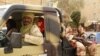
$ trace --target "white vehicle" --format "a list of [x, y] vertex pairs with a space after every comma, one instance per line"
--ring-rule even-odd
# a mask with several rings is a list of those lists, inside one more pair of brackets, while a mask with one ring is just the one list
[[[4, 51], [4, 47], [0, 47], [0, 56], [59, 56], [58, 51], [59, 53], [58, 48], [59, 45], [60, 47], [60, 34], [61, 28], [60, 24], [62, 20], [61, 17], [60, 11], [55, 8], [46, 7], [35, 5], [27, 5], [17, 4], [13, 4], [11, 5], [1, 5], [0, 8], [0, 28], [1, 32], [3, 30], [5, 31], [6, 30], [6, 26], [5, 26], [7, 19], [8, 21], [9, 16], [12, 16], [15, 21], [16, 21], [18, 29], [20, 29], [21, 25], [21, 21], [22, 13], [25, 12], [30, 12], [36, 15], [34, 16], [37, 17], [43, 17], [44, 19], [45, 29], [44, 33], [45, 31], [45, 35], [44, 39], [46, 40], [44, 44], [42, 45], [37, 46], [35, 45], [24, 46], [23, 44], [21, 48], [13, 48], [13, 52], [11, 53], [9, 53], [5, 54]], [[2, 34], [0, 32], [0, 38], [2, 38]]]

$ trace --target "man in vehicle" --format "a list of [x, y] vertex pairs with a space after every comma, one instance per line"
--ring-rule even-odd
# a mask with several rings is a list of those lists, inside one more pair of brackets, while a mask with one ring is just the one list
[[38, 21], [37, 24], [40, 30], [43, 35], [43, 37], [45, 37], [45, 33], [43, 32], [45, 32], [44, 25], [44, 19], [42, 17], [38, 17]]
[[36, 24], [36, 23], [33, 22], [34, 18], [34, 17], [33, 13], [27, 12], [25, 13], [23, 13], [22, 16], [22, 26], [20, 30], [20, 31], [22, 34], [24, 38], [24, 42], [28, 43], [29, 45], [29, 43], [32, 44], [38, 45], [42, 45], [44, 41], [43, 38], [43, 36], [38, 27]]

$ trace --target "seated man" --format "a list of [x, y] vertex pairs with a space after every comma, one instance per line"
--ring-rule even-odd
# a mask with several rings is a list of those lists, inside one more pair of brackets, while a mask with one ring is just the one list
[[6, 23], [7, 30], [6, 35], [9, 37], [11, 37], [12, 32], [18, 32], [16, 24], [17, 23], [13, 20], [15, 19], [10, 18], [12, 19], [8, 19]]
[[39, 19], [37, 23], [38, 26], [40, 30], [44, 37], [44, 19], [41, 17], [37, 18]]
[[25, 12], [27, 13], [23, 13], [22, 18], [22, 26], [20, 30], [20, 31], [22, 34], [24, 38], [24, 41], [31, 44], [39, 45], [43, 44], [44, 40], [43, 41], [43, 36], [38, 27], [36, 23], [33, 22], [34, 18], [34, 17], [33, 13]]

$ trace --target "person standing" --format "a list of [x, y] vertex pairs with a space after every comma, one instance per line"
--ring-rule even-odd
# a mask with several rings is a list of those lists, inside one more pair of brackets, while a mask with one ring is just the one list
[[62, 54], [64, 54], [61, 56], [76, 56], [76, 48], [73, 48], [70, 43], [69, 40], [72, 40], [70, 39], [74, 37], [72, 27], [69, 25], [68, 24], [65, 28], [64, 33], [62, 39], [62, 52], [63, 50]]
[[79, 25], [78, 29], [78, 33], [77, 40], [81, 42], [86, 48], [88, 52], [87, 54], [89, 54], [89, 56], [95, 56], [96, 50], [96, 46], [94, 42], [89, 40], [88, 40], [87, 36], [88, 37], [86, 34], [86, 32], [84, 28], [84, 26], [80, 25]]

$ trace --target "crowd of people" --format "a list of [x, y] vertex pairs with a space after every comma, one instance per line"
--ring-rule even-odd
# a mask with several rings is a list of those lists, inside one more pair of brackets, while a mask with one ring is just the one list
[[[67, 25], [65, 28], [63, 24], [63, 28], [64, 30], [63, 30], [63, 34], [62, 35], [64, 39], [66, 39], [70, 45], [72, 46], [72, 48], [74, 48], [75, 49], [74, 54], [72, 56], [95, 56], [95, 53], [96, 53], [96, 44], [95, 41], [92, 41], [88, 39], [89, 36], [86, 34], [86, 31], [84, 25], [81, 24], [76, 28], [71, 27], [71, 25]], [[63, 41], [63, 40], [62, 41]], [[64, 45], [64, 44], [63, 44]], [[68, 52], [69, 52], [69, 51]], [[71, 56], [71, 55], [70, 56]]]

